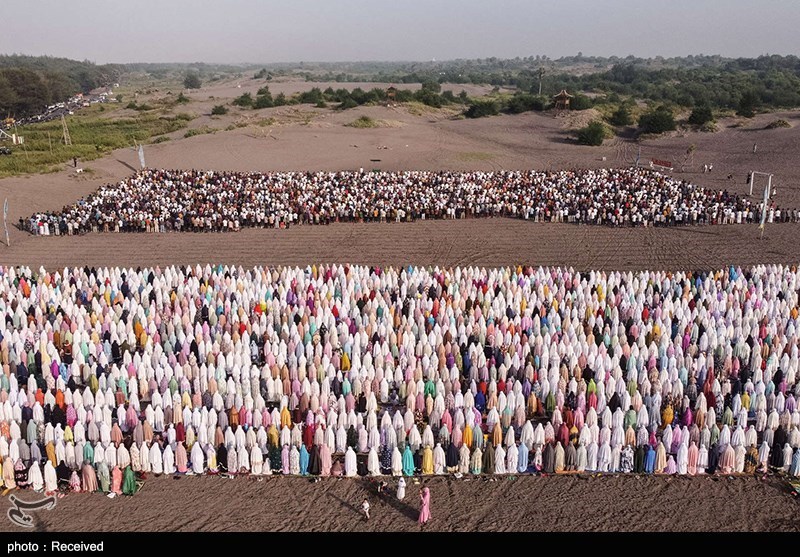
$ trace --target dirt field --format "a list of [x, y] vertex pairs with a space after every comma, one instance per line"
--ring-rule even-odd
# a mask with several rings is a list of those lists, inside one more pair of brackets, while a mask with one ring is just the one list
[[[585, 476], [496, 476], [496, 482], [472, 477], [459, 480], [448, 478], [426, 478], [418, 485], [410, 480], [402, 503], [393, 496], [396, 482], [390, 478], [390, 496], [380, 500], [374, 483], [368, 479], [327, 478], [318, 483], [298, 477], [237, 478], [232, 480], [216, 477], [155, 478], [147, 481], [142, 491], [132, 497], [119, 496], [112, 500], [100, 494], [68, 495], [58, 501], [55, 509], [34, 512], [38, 531], [307, 531], [418, 531], [419, 485], [431, 487], [431, 519], [425, 531], [800, 531], [800, 503], [779, 480], [748, 478], [636, 476], [595, 477]], [[359, 507], [365, 497], [370, 500], [370, 521], [365, 521]], [[0, 532], [17, 528], [7, 520], [0, 520]], [[7, 498], [0, 498], [0, 513], [4, 515], [9, 504]], [[27, 492], [21, 499], [34, 500], [41, 496]]]
[[714, 269], [729, 265], [750, 265], [760, 263], [797, 263], [800, 258], [800, 223], [768, 226], [764, 239], [760, 240], [757, 225], [614, 230], [602, 227], [544, 224], [505, 219], [477, 219], [464, 221], [425, 221], [397, 224], [337, 224], [329, 226], [299, 226], [284, 230], [245, 230], [239, 233], [139, 234], [92, 234], [81, 237], [33, 237], [15, 233], [11, 248], [0, 247], [0, 263], [57, 269], [67, 266], [149, 266], [174, 264], [219, 263], [247, 266], [264, 265], [305, 265], [313, 263], [347, 263], [388, 266], [405, 264], [450, 266], [459, 265], [500, 266], [519, 264], [571, 266], [579, 270], [601, 269], [606, 270], [664, 269], [683, 270]]
[[[598, 148], [577, 146], [570, 138], [569, 120], [536, 113], [469, 120], [451, 118], [452, 113], [395, 107], [364, 107], [343, 112], [295, 106], [252, 111], [235, 110], [221, 118], [208, 116], [211, 106], [260, 85], [245, 79], [240, 89], [229, 82], [194, 92], [187, 110], [202, 114], [190, 124], [221, 129], [244, 118], [250, 123], [237, 129], [183, 139], [183, 131], [173, 134], [176, 140], [145, 147], [150, 167], [229, 170], [452, 169], [456, 170], [543, 169], [632, 165], [641, 145], [641, 160], [671, 160], [679, 168], [690, 145], [695, 145], [694, 166], [680, 175], [702, 185], [746, 193], [746, 174], [752, 170], [774, 172], [779, 205], [800, 207], [800, 111], [758, 116], [736, 128], [737, 120], [723, 120], [717, 133], [689, 133], [635, 143], [617, 138]], [[504, 219], [399, 224], [339, 224], [326, 227], [295, 227], [288, 230], [248, 230], [235, 234], [92, 234], [81, 237], [35, 237], [10, 226], [11, 247], [0, 246], [0, 263], [48, 267], [116, 265], [137, 266], [218, 262], [243, 266], [343, 262], [377, 265], [562, 265], [582, 269], [706, 269], [724, 266], [800, 262], [800, 225], [769, 225], [762, 240], [755, 225], [654, 229], [612, 229], [601, 227], [540, 224]], [[799, 530], [798, 504], [778, 480], [644, 477], [623, 477], [524, 477], [487, 482], [434, 478], [423, 480], [432, 488], [432, 530]], [[414, 483], [409, 485], [406, 502], [376, 500], [363, 480], [327, 480], [315, 485], [299, 478], [267, 478], [263, 482], [205, 478], [151, 479], [136, 497], [111, 500], [99, 495], [73, 495], [59, 501], [57, 510], [37, 513], [41, 530], [121, 529], [192, 530], [417, 530], [418, 497]], [[10, 224], [37, 211], [56, 210], [105, 184], [130, 174], [139, 163], [134, 150], [120, 150], [105, 158], [84, 164], [91, 172], [75, 176], [70, 168], [54, 174], [0, 180], [0, 197], [8, 197]], [[270, 83], [273, 93], [302, 91], [329, 84]], [[370, 129], [344, 127], [363, 114], [385, 122], [387, 126]], [[373, 520], [361, 521], [356, 508], [367, 492], [372, 498]], [[792, 123], [789, 129], [764, 130], [777, 117]], [[715, 165], [711, 175], [699, 171], [706, 162]], [[0, 497], [0, 513], [7, 509], [8, 500]], [[0, 520], [0, 530], [13, 526]], [[358, 84], [330, 84], [350, 88]]]

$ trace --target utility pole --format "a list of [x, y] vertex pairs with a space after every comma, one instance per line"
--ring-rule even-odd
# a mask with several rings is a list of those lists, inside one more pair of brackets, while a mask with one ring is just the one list
[[545, 68], [542, 66], [538, 68], [539, 85], [538, 92], [538, 96], [542, 96], [542, 84], [543, 78], [546, 72]]
[[72, 145], [71, 139], [66, 121], [64, 116], [62, 113], [61, 119], [63, 131], [63, 136], [64, 144], [68, 146]]

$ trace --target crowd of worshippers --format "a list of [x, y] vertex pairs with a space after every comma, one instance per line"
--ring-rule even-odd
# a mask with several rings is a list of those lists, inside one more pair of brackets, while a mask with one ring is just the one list
[[0, 266], [0, 363], [0, 452], [3, 486], [47, 490], [130, 492], [146, 475], [185, 474], [354, 476], [365, 475], [568, 473], [728, 474], [770, 472], [800, 476], [800, 406], [798, 402], [798, 296], [800, 273], [796, 267], [762, 266], [705, 272], [576, 272], [559, 268], [386, 268], [336, 265], [284, 268], [201, 267], [66, 269], [58, 273]]
[[[543, 222], [581, 223], [614, 226], [660, 226], [698, 224], [724, 224], [760, 222], [761, 204], [731, 193], [703, 188], [650, 170], [634, 168], [551, 172], [533, 171], [466, 172], [297, 172], [249, 173], [198, 171], [144, 170], [116, 184], [107, 185], [73, 205], [53, 213], [38, 213], [20, 221], [20, 227], [44, 235], [96, 232], [236, 231], [246, 227], [284, 228], [296, 224], [328, 224], [334, 222], [388, 222], [479, 217], [511, 217]], [[800, 212], [771, 207], [771, 220], [800, 221]]]

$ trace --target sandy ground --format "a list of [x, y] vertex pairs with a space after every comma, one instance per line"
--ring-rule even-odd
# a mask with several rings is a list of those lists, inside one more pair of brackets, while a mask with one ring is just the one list
[[[218, 119], [207, 114], [213, 105], [261, 85], [244, 79], [240, 88], [230, 81], [189, 94], [195, 101], [179, 109], [201, 114], [190, 126], [222, 129], [243, 119], [250, 124], [236, 129], [183, 139], [183, 131], [172, 134], [177, 140], [146, 147], [147, 162], [151, 167], [230, 170], [451, 169], [455, 170], [546, 169], [632, 165], [641, 145], [641, 160], [664, 159], [680, 167], [689, 146], [695, 144], [694, 165], [677, 174], [702, 185], [747, 193], [746, 174], [752, 170], [774, 172], [780, 206], [800, 207], [800, 111], [761, 115], [736, 128], [737, 120], [723, 120], [717, 133], [684, 133], [637, 143], [617, 138], [598, 148], [578, 146], [570, 138], [570, 120], [536, 113], [469, 120], [451, 118], [453, 113], [393, 107], [365, 107], [341, 112], [304, 106], [248, 111], [236, 109]], [[243, 266], [343, 262], [377, 265], [560, 265], [583, 269], [709, 269], [731, 264], [796, 263], [800, 260], [800, 225], [769, 225], [762, 240], [755, 225], [652, 229], [612, 229], [601, 227], [541, 224], [504, 219], [393, 224], [338, 224], [325, 227], [294, 227], [288, 230], [247, 230], [237, 234], [90, 234], [82, 237], [38, 238], [10, 226], [11, 247], [0, 246], [0, 264], [22, 264], [53, 269], [69, 265], [114, 265], [137, 266], [218, 262]], [[491, 482], [430, 478], [423, 481], [432, 488], [433, 530], [799, 530], [798, 505], [779, 480], [631, 477], [522, 477]], [[43, 530], [121, 529], [200, 530], [417, 530], [417, 486], [410, 484], [406, 501], [378, 501], [366, 480], [328, 480], [315, 484], [299, 478], [270, 478], [263, 480], [205, 478], [151, 479], [136, 497], [111, 500], [99, 495], [73, 495], [59, 500], [57, 510], [38, 512], [38, 527]], [[54, 174], [0, 180], [0, 197], [8, 197], [10, 223], [39, 210], [56, 210], [105, 184], [130, 174], [139, 163], [134, 150], [124, 149], [85, 165], [92, 173], [75, 176], [69, 168]], [[344, 125], [363, 115], [387, 122], [385, 127], [356, 130]], [[304, 83], [270, 83], [273, 94], [329, 85]], [[372, 498], [373, 520], [363, 523], [356, 509], [365, 495]], [[764, 130], [777, 117], [792, 123], [789, 129]], [[714, 173], [702, 174], [703, 163], [714, 164]], [[335, 87], [376, 86], [380, 84], [330, 84]], [[8, 507], [8, 499], [0, 497], [0, 513]], [[0, 520], [0, 530], [14, 526]]]
[[92, 234], [80, 237], [32, 237], [17, 233], [10, 249], [0, 246], [0, 263], [59, 269], [65, 266], [149, 266], [173, 264], [218, 263], [242, 265], [305, 265], [313, 263], [345, 263], [375, 265], [477, 265], [490, 267], [521, 264], [539, 266], [571, 266], [579, 270], [625, 270], [648, 269], [686, 270], [717, 269], [729, 264], [748, 265], [763, 263], [796, 264], [800, 258], [800, 224], [770, 225], [762, 241], [756, 225], [613, 230], [605, 227], [545, 224], [506, 219], [476, 219], [455, 221], [424, 221], [396, 224], [359, 224], [343, 223], [326, 226], [298, 226], [285, 230], [244, 230], [238, 233]]
[[[424, 478], [419, 485], [409, 480], [404, 501], [394, 498], [395, 480], [389, 478], [389, 496], [379, 499], [373, 479], [326, 478], [318, 483], [299, 477], [268, 477], [260, 482], [253, 478], [190, 477], [149, 479], [136, 496], [110, 499], [100, 494], [71, 494], [57, 501], [56, 509], [35, 512], [37, 531], [236, 531], [596, 531], [800, 531], [800, 501], [789, 493], [785, 483], [775, 479], [761, 480], [751, 477], [698, 477], [632, 476], [597, 477], [583, 476], [495, 476], [493, 481], [481, 478]], [[418, 489], [422, 484], [431, 488], [431, 521], [423, 528], [418, 525], [419, 500]], [[359, 510], [364, 497], [370, 499], [370, 521], [365, 521]], [[7, 520], [0, 520], [0, 531], [21, 531]], [[0, 499], [0, 511], [4, 516], [9, 504], [6, 496]], [[36, 500], [42, 496], [26, 491], [22, 500]]]

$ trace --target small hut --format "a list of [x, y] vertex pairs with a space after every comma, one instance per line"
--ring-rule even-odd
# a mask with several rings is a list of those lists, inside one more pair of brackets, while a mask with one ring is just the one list
[[565, 110], [569, 110], [570, 104], [570, 99], [574, 97], [568, 93], [564, 88], [562, 91], [553, 97], [554, 103], [554, 108], [558, 111]]

